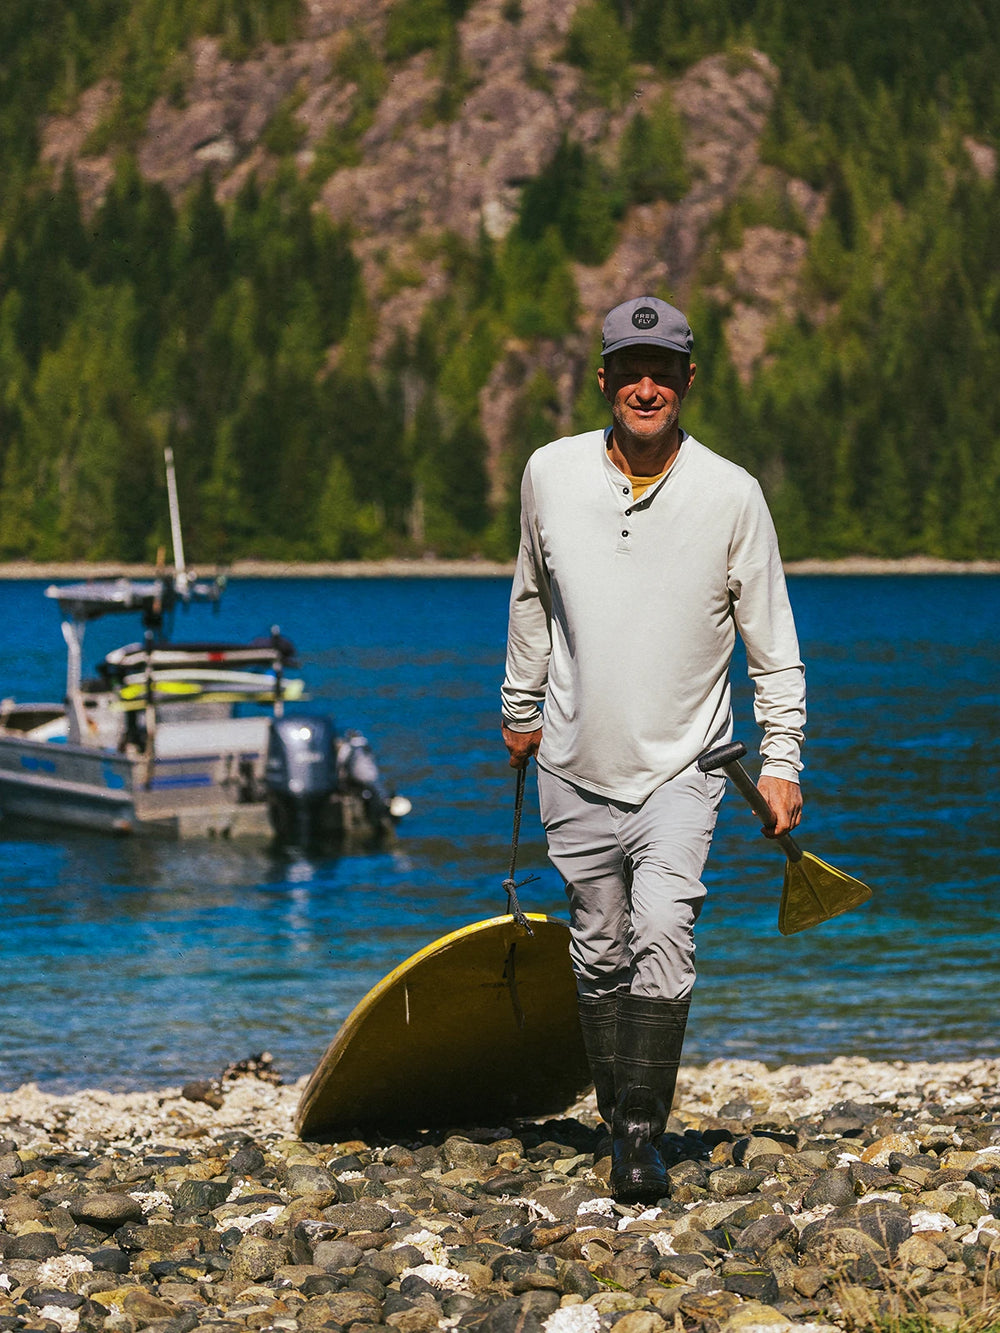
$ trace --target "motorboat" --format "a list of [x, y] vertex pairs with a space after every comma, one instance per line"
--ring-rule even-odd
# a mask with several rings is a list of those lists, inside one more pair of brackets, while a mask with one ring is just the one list
[[[109, 832], [168, 836], [265, 837], [300, 847], [374, 845], [390, 840], [411, 802], [386, 790], [368, 740], [358, 731], [339, 732], [331, 716], [310, 710], [293, 643], [277, 629], [249, 642], [172, 642], [169, 631], [176, 605], [220, 601], [226, 578], [202, 579], [185, 568], [172, 459], [167, 451], [167, 471], [175, 563], [146, 579], [123, 577], [49, 586], [44, 592], [59, 608], [67, 651], [66, 695], [61, 702], [0, 701], [0, 815]], [[143, 637], [106, 653], [88, 679], [83, 675], [83, 644], [87, 624], [113, 614], [138, 616]]]

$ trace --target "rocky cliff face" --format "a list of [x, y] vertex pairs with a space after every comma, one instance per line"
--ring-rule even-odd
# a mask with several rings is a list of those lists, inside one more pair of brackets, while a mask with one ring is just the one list
[[[564, 59], [567, 33], [579, 0], [522, 0], [514, 21], [504, 0], [475, 0], [460, 26], [461, 106], [450, 120], [436, 111], [443, 88], [437, 60], [426, 51], [395, 67], [357, 147], [356, 163], [333, 170], [321, 184], [318, 205], [351, 224], [379, 327], [374, 351], [383, 352], [398, 329], [415, 332], [426, 305], [448, 282], [443, 267], [428, 258], [428, 239], [450, 231], [472, 241], [482, 229], [498, 240], [514, 225], [523, 184], [547, 165], [564, 135], [611, 158], [630, 119], [664, 90], [662, 79], [646, 70], [624, 107], [597, 106], [579, 71]], [[698, 63], [671, 84], [670, 91], [685, 128], [692, 187], [679, 203], [658, 202], [630, 208], [614, 252], [601, 266], [575, 268], [581, 310], [580, 331], [557, 346], [509, 347], [483, 397], [483, 420], [494, 452], [501, 447], [510, 405], [539, 356], [557, 383], [566, 419], [604, 310], [639, 290], [664, 290], [684, 303], [712, 244], [712, 224], [740, 192], [762, 184], [787, 195], [810, 227], [818, 224], [824, 201], [805, 186], [761, 167], [757, 148], [779, 75], [764, 55], [750, 51], [739, 62], [717, 54]], [[266, 48], [241, 64], [225, 60], [216, 40], [194, 42], [183, 97], [155, 102], [137, 150], [140, 170], [179, 197], [208, 169], [221, 199], [232, 198], [251, 173], [265, 179], [278, 166], [264, 132], [282, 108], [294, 118], [298, 169], [315, 173], [325, 146], [348, 134], [359, 89], [339, 73], [347, 45], [362, 36], [376, 52], [382, 47], [387, 0], [310, 0], [303, 36], [286, 46]], [[767, 331], [776, 314], [794, 309], [804, 237], [763, 226], [745, 228], [740, 250], [714, 256], [716, 274], [730, 313], [727, 330], [736, 367], [746, 378], [764, 352]], [[87, 137], [113, 103], [115, 88], [107, 83], [87, 91], [73, 116], [53, 118], [44, 129], [44, 157], [55, 168], [73, 162], [85, 201], [92, 208], [107, 187], [113, 171], [111, 156], [86, 153]]]

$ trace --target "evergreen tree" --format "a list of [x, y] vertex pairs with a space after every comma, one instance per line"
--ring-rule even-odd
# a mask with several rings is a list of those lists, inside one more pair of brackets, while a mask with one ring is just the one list
[[359, 504], [349, 469], [341, 457], [334, 453], [330, 458], [329, 465], [316, 513], [316, 549], [323, 558], [331, 560], [360, 559], [367, 540], [373, 536], [378, 525], [373, 509]]
[[[43, 353], [32, 391], [23, 404], [21, 428], [6, 456], [0, 498], [3, 519], [0, 547], [6, 555], [37, 558], [102, 559], [119, 554], [118, 505], [123, 498], [116, 479], [136, 454], [148, 454], [149, 434], [141, 394], [133, 374], [130, 345], [136, 313], [129, 287], [93, 288], [84, 280], [80, 309], [59, 346]], [[145, 505], [141, 495], [128, 497], [133, 513]]]
[[621, 106], [630, 91], [630, 56], [629, 43], [614, 7], [608, 0], [586, 0], [573, 13], [565, 53], [568, 60], [582, 69], [589, 87], [598, 101], [612, 107]]
[[516, 409], [512, 415], [509, 431], [512, 446], [505, 460], [506, 475], [505, 482], [506, 499], [494, 517], [486, 544], [487, 553], [498, 559], [512, 559], [516, 553], [520, 539], [520, 483], [529, 457], [535, 450], [562, 433], [559, 428], [559, 400], [556, 386], [547, 372], [539, 367], [529, 378], [520, 392]]
[[133, 156], [125, 155], [119, 161], [115, 178], [94, 218], [89, 253], [89, 273], [96, 283], [105, 284], [126, 282], [132, 284], [139, 316], [136, 325], [136, 349], [140, 366], [147, 371], [152, 365], [158, 345], [168, 326], [170, 298], [176, 275], [175, 262], [176, 216], [169, 195], [161, 184], [144, 182]]
[[648, 115], [641, 110], [631, 119], [623, 134], [619, 152], [621, 180], [627, 199], [638, 204], [650, 203], [660, 198], [676, 202], [686, 194], [691, 183], [685, 160], [683, 128], [669, 92], [665, 92], [656, 100]]
[[549, 165], [524, 187], [516, 232], [517, 239], [531, 243], [541, 242], [547, 231], [555, 228], [569, 256], [587, 264], [603, 263], [612, 249], [624, 203], [621, 191], [595, 157], [586, 153], [580, 145], [563, 136]]
[[498, 278], [501, 285], [503, 321], [516, 336], [524, 338], [564, 337], [575, 325], [577, 309], [576, 287], [561, 238], [555, 228], [549, 228], [537, 243], [524, 240], [513, 232], [507, 238], [498, 263]]
[[45, 349], [55, 347], [64, 335], [81, 294], [80, 274], [87, 260], [87, 243], [82, 223], [79, 199], [73, 174], [68, 170], [63, 173], [59, 189], [53, 194], [41, 191], [23, 195], [0, 252], [0, 290], [17, 289], [21, 294], [17, 333], [20, 351], [34, 369]]
[[0, 301], [0, 475], [2, 477], [5, 460], [11, 442], [19, 438], [22, 425], [24, 399], [31, 381], [30, 370], [18, 346], [18, 334], [21, 297], [19, 292], [12, 291]]
[[196, 332], [207, 324], [213, 304], [229, 282], [232, 258], [224, 215], [215, 199], [210, 175], [205, 171], [180, 221], [175, 249], [178, 280], [174, 287], [175, 307], [188, 329]]

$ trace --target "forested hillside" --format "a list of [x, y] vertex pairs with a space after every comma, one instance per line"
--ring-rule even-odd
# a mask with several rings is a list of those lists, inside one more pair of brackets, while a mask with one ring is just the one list
[[6, 0], [0, 11], [0, 559], [149, 559], [168, 536], [161, 452], [170, 443], [177, 459], [188, 552], [200, 564], [251, 556], [296, 559], [513, 554], [517, 479], [527, 453], [548, 438], [604, 419], [593, 381], [602, 312], [644, 288], [685, 306], [695, 330], [699, 378], [686, 410], [690, 430], [761, 477], [788, 557], [928, 554], [960, 559], [1000, 556], [1000, 220], [998, 184], [1000, 17], [986, 0], [957, 0], [945, 14], [929, 0], [800, 4], [770, 0]]

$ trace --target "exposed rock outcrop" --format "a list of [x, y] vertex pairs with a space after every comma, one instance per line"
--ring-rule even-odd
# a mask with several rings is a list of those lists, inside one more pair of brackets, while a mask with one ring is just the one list
[[[414, 336], [429, 303], [448, 291], [445, 267], [433, 254], [435, 240], [453, 234], [473, 243], [481, 230], [498, 240], [514, 225], [524, 183], [546, 168], [565, 135], [614, 163], [630, 118], [668, 90], [665, 79], [646, 69], [622, 106], [598, 104], [580, 71], [566, 60], [566, 37], [580, 0], [522, 0], [516, 12], [501, 0], [476, 0], [459, 25], [457, 65], [446, 75], [439, 52], [425, 51], [388, 68], [388, 82], [365, 130], [319, 187], [319, 205], [350, 226], [378, 323], [373, 349], [378, 360], [400, 331]], [[484, 426], [494, 462], [502, 449], [519, 389], [540, 361], [556, 384], [565, 425], [592, 352], [595, 334], [607, 306], [639, 290], [664, 291], [685, 302], [718, 240], [712, 227], [736, 197], [766, 177], [768, 189], [786, 192], [806, 226], [796, 231], [769, 226], [746, 227], [739, 249], [713, 256], [731, 351], [740, 375], [747, 379], [765, 352], [767, 334], [777, 316], [794, 310], [806, 235], [822, 216], [822, 197], [760, 165], [758, 147], [772, 104], [779, 73], [764, 55], [750, 50], [738, 58], [719, 54], [703, 59], [668, 85], [684, 128], [692, 187], [679, 203], [662, 201], [630, 207], [613, 253], [600, 266], [575, 265], [580, 331], [553, 345], [507, 348], [482, 399]], [[221, 200], [232, 199], [251, 174], [267, 180], [278, 165], [267, 130], [279, 113], [292, 125], [298, 169], [316, 176], [332, 141], [355, 134], [358, 88], [341, 74], [343, 52], [360, 40], [381, 51], [389, 5], [355, 0], [309, 0], [302, 34], [287, 45], [264, 47], [242, 62], [227, 60], [220, 40], [204, 38], [191, 44], [183, 95], [155, 101], [136, 150], [140, 171], [179, 198], [208, 170]], [[72, 162], [87, 209], [94, 209], [113, 178], [113, 155], [88, 151], [103, 120], [114, 113], [117, 88], [107, 81], [85, 92], [74, 115], [51, 118], [43, 128], [43, 158], [57, 171]]]

